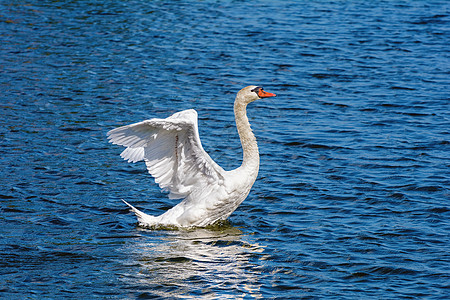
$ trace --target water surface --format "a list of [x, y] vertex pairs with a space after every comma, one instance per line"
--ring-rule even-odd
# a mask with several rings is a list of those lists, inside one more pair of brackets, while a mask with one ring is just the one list
[[[397, 299], [446, 299], [450, 296], [449, 218], [450, 181], [449, 150], [450, 6], [447, 1], [180, 1], [30, 1], [26, 3], [0, 1], [0, 162], [0, 210], [0, 297], [6, 299], [40, 298], [191, 298], [250, 299], [254, 298]], [[200, 134], [205, 150], [227, 170], [240, 166], [241, 152], [232, 110], [235, 92], [250, 84], [263, 85], [278, 97], [254, 103], [247, 112], [260, 147], [261, 165], [259, 176], [249, 196], [223, 227], [182, 231], [154, 231], [136, 227], [136, 220], [120, 200], [125, 199], [150, 214], [159, 215], [177, 203], [159, 191], [142, 163], [128, 164], [118, 156], [122, 149], [107, 143], [106, 132], [112, 128], [154, 117], [166, 117], [177, 111], [194, 107], [199, 113]]]

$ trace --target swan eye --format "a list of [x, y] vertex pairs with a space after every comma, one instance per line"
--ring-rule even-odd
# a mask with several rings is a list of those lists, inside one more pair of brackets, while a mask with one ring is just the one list
[[260, 89], [261, 91], [262, 87], [258, 86], [259, 87], [256, 87], [250, 91], [257, 93], [257, 95]]

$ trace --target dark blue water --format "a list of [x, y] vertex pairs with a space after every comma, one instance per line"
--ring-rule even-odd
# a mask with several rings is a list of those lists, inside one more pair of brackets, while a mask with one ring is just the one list
[[[254, 298], [357, 299], [448, 299], [450, 295], [450, 71], [450, 2], [444, 1], [64, 1], [0, 1], [0, 199], [0, 299], [49, 298], [191, 298], [250, 299]], [[176, 203], [161, 193], [142, 164], [128, 164], [118, 156], [122, 149], [107, 143], [106, 132], [115, 127], [154, 117], [165, 117], [182, 109], [195, 108], [199, 114], [200, 134], [206, 151], [227, 170], [240, 165], [241, 152], [231, 108], [237, 91], [249, 84], [261, 85], [279, 97], [253, 104], [248, 115], [260, 146], [261, 166], [259, 177], [249, 196], [223, 227], [185, 231], [153, 231], [136, 227], [136, 219], [119, 199], [125, 199], [150, 214], [159, 215]]]

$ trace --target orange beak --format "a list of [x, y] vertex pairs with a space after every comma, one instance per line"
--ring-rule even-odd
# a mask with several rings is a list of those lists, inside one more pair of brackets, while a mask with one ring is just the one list
[[273, 97], [277, 95], [273, 93], [266, 92], [262, 89], [259, 89], [258, 94], [258, 95], [260, 98], [264, 98]]

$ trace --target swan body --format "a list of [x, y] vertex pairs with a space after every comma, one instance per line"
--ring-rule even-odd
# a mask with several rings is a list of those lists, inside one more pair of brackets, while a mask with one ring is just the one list
[[124, 201], [136, 215], [141, 226], [151, 227], [160, 226], [191, 227], [201, 227], [210, 225], [220, 220], [225, 220], [244, 201], [256, 179], [259, 168], [259, 154], [256, 139], [251, 129], [246, 113], [246, 108], [248, 104], [258, 99], [275, 96], [275, 94], [265, 92], [261, 87], [249, 86], [238, 92], [234, 105], [235, 120], [243, 151], [243, 158], [242, 165], [235, 170], [227, 171], [214, 162], [202, 147], [198, 131], [197, 112], [192, 109], [178, 112], [167, 118], [163, 119], [156, 118], [110, 130], [107, 134], [111, 143], [127, 147], [120, 156], [129, 162], [144, 161], [149, 172], [162, 189], [169, 192], [169, 199], [183, 199], [180, 203], [159, 216], [151, 216], [142, 212]]

